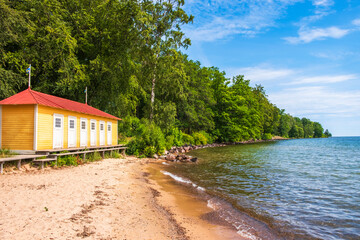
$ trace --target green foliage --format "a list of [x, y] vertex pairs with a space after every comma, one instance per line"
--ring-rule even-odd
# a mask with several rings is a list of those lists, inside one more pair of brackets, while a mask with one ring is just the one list
[[327, 128], [324, 133], [324, 136], [327, 137], [332, 137], [332, 135]]
[[266, 140], [271, 140], [272, 139], [272, 135], [269, 133], [264, 133], [263, 138], [261, 139]]
[[119, 153], [115, 151], [112, 151], [110, 155], [111, 158], [122, 158], [122, 155]]
[[171, 146], [172, 148], [175, 144], [174, 143], [174, 136], [172, 135], [168, 135], [167, 137], [166, 135], [165, 142], [165, 148], [167, 149], [171, 149]]
[[137, 132], [135, 138], [134, 138], [129, 142], [127, 152], [129, 154], [140, 155], [144, 154], [145, 149], [148, 147], [153, 147], [154, 149], [154, 153], [162, 154], [164, 152], [165, 148], [165, 138], [160, 128], [153, 123], [151, 123], [145, 119], [143, 119], [140, 124]]
[[87, 156], [87, 160], [91, 162], [98, 161], [102, 159], [102, 158], [99, 152], [92, 152], [94, 153], [89, 153], [85, 156]]
[[148, 157], [153, 157], [156, 152], [156, 150], [154, 146], [147, 146], [144, 150], [144, 155]]
[[316, 122], [314, 122], [313, 125], [314, 133], [313, 137], [317, 138], [321, 138], [323, 135], [324, 130], [320, 123]]
[[194, 139], [191, 135], [183, 133], [183, 143], [186, 144], [194, 144]]
[[139, 128], [141, 124], [140, 119], [130, 116], [128, 116], [123, 119], [124, 120], [119, 121], [119, 125], [118, 130], [119, 128], [119, 133], [123, 135], [123, 137], [128, 136], [126, 137], [131, 137], [135, 136], [138, 132]]
[[214, 138], [211, 136], [212, 135], [204, 131], [200, 131], [200, 132], [206, 139], [207, 144], [212, 144], [214, 142]]
[[1, 149], [0, 147], [0, 158], [8, 157], [14, 155], [16, 154], [9, 149]]
[[194, 140], [194, 144], [197, 145], [206, 145], [208, 142], [208, 140], [204, 134], [200, 132], [194, 132], [192, 136]]
[[[57, 165], [58, 167], [67, 166], [78, 166], [78, 162], [76, 157], [71, 155], [68, 155], [64, 156], [58, 157], [57, 161]], [[54, 162], [53, 164], [55, 164]]]
[[167, 137], [170, 136], [174, 139], [173, 140], [172, 146], [182, 146], [184, 144], [183, 141], [183, 132], [177, 128], [171, 128], [170, 131], [167, 132]]
[[70, 0], [64, 1], [26, 0], [18, 1], [0, 0], [0, 100], [27, 88], [27, 76], [25, 71], [31, 62], [32, 68], [32, 89], [84, 103], [84, 89], [88, 85], [88, 101], [89, 105], [122, 118], [119, 122], [119, 142], [129, 145], [128, 153], [138, 155], [149, 154], [153, 152], [160, 153], [166, 148], [188, 144], [203, 144], [215, 141], [228, 142], [265, 138], [271, 135], [300, 138], [331, 136], [330, 132], [324, 132], [321, 125], [306, 118], [300, 119], [292, 116], [279, 109], [269, 101], [262, 85], [253, 86], [241, 74], [230, 79], [226, 78], [226, 73], [215, 67], [203, 67], [200, 62], [191, 60], [181, 51], [191, 44], [182, 31], [182, 26], [192, 22], [193, 16], [187, 14], [183, 8], [185, 2], [181, 0], [163, 1], [148, 1]]

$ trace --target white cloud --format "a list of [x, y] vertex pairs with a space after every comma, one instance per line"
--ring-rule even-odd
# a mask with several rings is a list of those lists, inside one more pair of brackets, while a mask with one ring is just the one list
[[347, 116], [349, 117], [360, 116], [360, 91], [337, 91], [331, 90], [325, 87], [313, 86], [315, 87], [305, 87], [284, 89], [280, 92], [274, 93], [268, 93], [271, 102], [276, 103], [280, 108], [284, 108], [291, 114], [298, 116], [324, 115], [329, 116]]
[[339, 51], [329, 50], [326, 52], [315, 52], [311, 53], [311, 55], [317, 57], [317, 58], [321, 58], [333, 60], [340, 60], [350, 56], [355, 56], [360, 55], [360, 54], [356, 52], [346, 51]]
[[315, 75], [307, 70], [296, 69], [282, 68], [275, 68], [265, 64], [253, 67], [235, 68], [229, 68], [225, 70], [227, 77], [231, 78], [232, 77], [238, 75], [244, 75], [244, 78], [251, 80], [252, 83], [263, 83], [267, 81], [280, 84], [278, 85], [302, 85], [325, 84], [329, 84], [343, 82], [351, 80], [355, 80], [360, 79], [358, 75], [354, 74], [325, 75]]
[[226, 70], [227, 74], [227, 76], [232, 77], [238, 75], [244, 75], [245, 79], [249, 79], [253, 82], [261, 82], [265, 81], [283, 79], [291, 76], [297, 73], [293, 70], [289, 69], [275, 69], [267, 67], [245, 67], [247, 68], [230, 69]]
[[298, 37], [288, 37], [284, 38], [286, 41], [292, 44], [307, 43], [309, 43], [316, 40], [323, 40], [327, 38], [333, 38], [338, 39], [343, 37], [348, 34], [351, 31], [347, 29], [341, 29], [337, 27], [329, 27], [327, 28], [322, 28], [304, 29], [300, 29], [298, 32]]
[[184, 26], [183, 29], [188, 37], [189, 37], [194, 41], [214, 41], [238, 34], [249, 36], [253, 36], [267, 29], [268, 27], [276, 26], [276, 20], [280, 18], [284, 13], [286, 8], [291, 5], [302, 0], [282, 1], [284, 0], [275, 1], [271, 0], [263, 1], [241, 0], [235, 0], [231, 1], [225, 0], [202, 0], [193, 0], [186, 3], [185, 10], [190, 14], [195, 15], [194, 24], [192, 25]]
[[352, 24], [356, 26], [360, 26], [360, 18], [358, 19], [354, 19], [352, 22]]
[[335, 3], [334, 2], [333, 0], [314, 0], [313, 3], [313, 5], [318, 6], [324, 7], [331, 6]]
[[326, 75], [320, 76], [306, 77], [300, 78], [288, 84], [294, 85], [301, 84], [327, 83], [325, 84], [334, 83], [343, 82], [345, 81], [358, 79], [358, 77], [354, 74], [349, 74], [347, 75]]

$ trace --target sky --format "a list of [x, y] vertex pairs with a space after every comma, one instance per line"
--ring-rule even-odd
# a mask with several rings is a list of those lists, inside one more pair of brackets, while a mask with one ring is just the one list
[[200, 61], [203, 66], [214, 66], [225, 72], [227, 77], [231, 78], [237, 75], [242, 75], [251, 80], [251, 85], [260, 84], [264, 87], [270, 101], [293, 116], [309, 118], [313, 121], [318, 121], [335, 136], [360, 136], [360, 0], [206, 0], [187, 0], [184, 7], [185, 11], [195, 17], [193, 23], [182, 27], [187, 37], [191, 38], [192, 44], [185, 52], [191, 59]]

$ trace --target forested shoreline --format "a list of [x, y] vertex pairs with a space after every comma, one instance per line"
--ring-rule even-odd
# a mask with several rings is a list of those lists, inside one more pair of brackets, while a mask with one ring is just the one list
[[174, 145], [179, 146], [183, 144], [205, 144], [213, 142], [237, 142], [252, 139], [270, 139], [274, 136], [294, 138], [314, 138], [331, 136], [328, 130], [324, 131], [320, 123], [304, 118], [293, 117], [269, 101], [262, 85], [251, 86], [249, 81], [241, 75], [228, 79], [224, 72], [215, 67], [203, 67], [199, 61], [189, 59], [182, 51], [191, 45], [191, 41], [182, 33], [181, 27], [192, 22], [194, 16], [189, 15], [183, 10], [184, 0], [157, 1], [115, 0], [22, 0], [18, 1], [0, 0], [0, 99], [6, 98], [27, 88], [28, 80], [25, 71], [31, 63], [31, 85], [34, 90], [81, 102], [85, 101], [84, 89], [88, 86], [88, 104], [123, 119], [119, 124], [120, 141], [129, 142], [129, 153], [140, 155], [151, 155]]

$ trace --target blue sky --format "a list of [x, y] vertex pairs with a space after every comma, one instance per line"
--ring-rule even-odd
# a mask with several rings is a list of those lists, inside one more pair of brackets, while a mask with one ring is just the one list
[[240, 74], [251, 80], [252, 85], [259, 84], [263, 85], [271, 102], [284, 109], [293, 116], [306, 117], [314, 121], [318, 121], [335, 136], [360, 136], [360, 0], [354, 0], [215, 0], [187, 0], [185, 6], [187, 13], [195, 16], [194, 23], [183, 27], [184, 32], [192, 41], [192, 45], [185, 52], [191, 59], [198, 60], [205, 66], [216, 66], [230, 77]]

